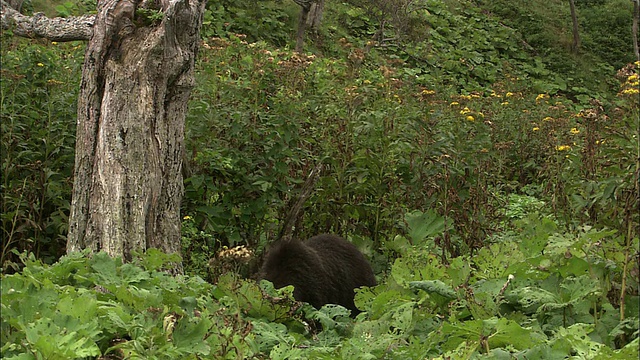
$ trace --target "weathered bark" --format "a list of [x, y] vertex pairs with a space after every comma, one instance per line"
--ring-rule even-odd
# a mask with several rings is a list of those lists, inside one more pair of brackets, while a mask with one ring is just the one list
[[86, 15], [77, 17], [59, 18], [48, 18], [41, 13], [37, 13], [31, 17], [20, 14], [12, 4], [8, 4], [4, 1], [1, 1], [0, 19], [3, 29], [11, 29], [15, 35], [23, 37], [34, 38], [46, 38], [50, 40], [60, 42], [78, 40], [87, 40], [91, 37], [93, 24], [95, 20], [95, 15]]
[[309, 1], [304, 3], [305, 4], [299, 3], [301, 6], [301, 10], [298, 21], [298, 28], [296, 37], [296, 41], [295, 52], [302, 52], [304, 43], [304, 37], [306, 26], [307, 20], [310, 10], [311, 5]]
[[310, 29], [317, 30], [320, 26], [322, 20], [325, 2], [325, 0], [319, 0], [311, 4], [310, 11], [307, 19], [306, 24]]
[[24, 0], [9, 0], [9, 4], [11, 7], [12, 8], [19, 12], [21, 9], [22, 5], [24, 2]]
[[572, 21], [572, 28], [573, 36], [572, 51], [576, 54], [579, 50], [580, 44], [579, 29], [576, 11], [575, 4], [574, 0], [569, 0], [570, 5], [570, 9]]
[[67, 251], [72, 252], [87, 248], [106, 251], [111, 255], [130, 259], [132, 251], [158, 248], [169, 253], [180, 253], [180, 217], [179, 212], [183, 189], [181, 170], [185, 116], [188, 98], [194, 85], [194, 69], [205, 0], [178, 0], [167, 3], [162, 22], [146, 27], [135, 27], [131, 21], [135, 4], [127, 1], [108, 0], [99, 2], [93, 33], [86, 52], [78, 104], [77, 135], [75, 173]]

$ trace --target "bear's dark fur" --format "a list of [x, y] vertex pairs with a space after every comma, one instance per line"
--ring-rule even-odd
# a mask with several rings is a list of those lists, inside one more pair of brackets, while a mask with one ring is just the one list
[[296, 240], [278, 243], [268, 252], [260, 273], [260, 278], [271, 281], [276, 288], [294, 285], [294, 296], [296, 300], [309, 303], [318, 309], [326, 304], [338, 304], [350, 309], [353, 315], [360, 312], [354, 305], [354, 289], [363, 286], [376, 286], [376, 281], [371, 266], [365, 257], [355, 246], [339, 236], [326, 234], [313, 237], [304, 242]]

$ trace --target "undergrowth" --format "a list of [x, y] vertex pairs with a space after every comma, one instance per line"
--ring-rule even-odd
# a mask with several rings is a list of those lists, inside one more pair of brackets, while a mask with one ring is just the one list
[[[403, 255], [396, 258], [381, 285], [356, 292], [356, 305], [364, 311], [353, 321], [342, 306], [328, 305], [319, 310], [292, 300], [292, 286], [276, 291], [270, 283], [244, 280], [230, 273], [223, 274], [214, 286], [195, 276], [171, 276], [163, 272], [179, 259], [151, 250], [128, 265], [101, 253], [92, 255], [78, 253], [64, 257], [54, 265], [45, 265], [31, 256], [22, 258], [26, 266], [21, 273], [2, 277], [2, 359], [44, 358], [61, 359], [113, 356], [118, 358], [173, 359], [219, 358], [326, 359], [381, 358], [389, 359], [446, 358], [497, 358], [542, 359], [576, 357], [588, 359], [629, 359], [638, 357], [638, 307], [637, 284], [620, 289], [620, 280], [627, 268], [624, 264], [625, 252], [629, 250], [615, 231], [584, 228], [571, 232], [560, 231], [552, 218], [531, 212], [514, 222], [518, 232], [506, 232], [472, 256], [460, 256], [445, 264], [433, 252], [435, 234], [440, 232], [445, 220], [433, 214], [413, 213], [408, 238], [400, 236], [392, 240]], [[414, 219], [426, 215], [428, 226]], [[618, 306], [621, 297], [627, 306]]]
[[[626, 17], [618, 0], [580, 4], [579, 11], [586, 26], [583, 52], [570, 56], [563, 45], [567, 40], [566, 5], [556, 2], [525, 8], [512, 2], [404, 1], [404, 12], [389, 13], [384, 1], [327, 3], [325, 26], [308, 36], [306, 54], [289, 51], [297, 6], [270, 1], [247, 3], [228, 0], [208, 3], [197, 77], [187, 116], [182, 245], [186, 276], [170, 277], [163, 271], [180, 260], [151, 250], [129, 265], [101, 254], [75, 254], [64, 257], [73, 164], [76, 99], [84, 45], [16, 40], [7, 31], [2, 34], [2, 81], [0, 91], [2, 126], [2, 359], [135, 358], [311, 358], [420, 358], [625, 359], [638, 357], [638, 153], [638, 62], [617, 62], [629, 53], [613, 38], [602, 40], [603, 34], [619, 32]], [[294, 227], [299, 239], [325, 232], [340, 233], [359, 247], [371, 261], [380, 285], [357, 292], [356, 303], [364, 312], [353, 321], [342, 307], [328, 306], [318, 310], [292, 300], [292, 288], [280, 290], [249, 280], [263, 250], [279, 233], [311, 170], [323, 169]], [[73, 14], [90, 2], [48, 8], [60, 15]], [[603, 22], [599, 13], [616, 7], [615, 22]], [[224, 253], [239, 261], [223, 262]]]

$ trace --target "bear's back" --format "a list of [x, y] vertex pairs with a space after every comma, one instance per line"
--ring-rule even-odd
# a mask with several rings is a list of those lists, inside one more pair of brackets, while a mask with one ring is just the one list
[[303, 243], [315, 250], [319, 257], [323, 259], [323, 265], [329, 282], [327, 298], [327, 303], [338, 304], [343, 306], [357, 313], [358, 311], [354, 303], [355, 289], [362, 286], [376, 286], [376, 281], [372, 269], [368, 261], [365, 257], [354, 245], [342, 238], [335, 235], [326, 234], [313, 237]]
[[274, 245], [267, 255], [261, 271], [260, 277], [272, 282], [277, 289], [289, 285], [294, 285], [294, 297], [299, 301], [307, 302], [317, 308], [329, 303], [341, 305], [351, 310], [353, 315], [359, 312], [354, 303], [354, 289], [363, 286], [375, 286], [376, 282], [371, 266], [362, 253], [352, 244], [340, 237], [335, 235], [324, 234], [313, 237], [304, 242], [295, 240]]

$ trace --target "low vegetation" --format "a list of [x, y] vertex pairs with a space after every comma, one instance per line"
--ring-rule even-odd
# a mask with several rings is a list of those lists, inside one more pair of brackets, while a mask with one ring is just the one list
[[[304, 54], [291, 51], [298, 7], [293, 2], [259, 1], [249, 4], [228, 0], [208, 3], [196, 85], [190, 104], [186, 127], [185, 196], [182, 212], [184, 276], [172, 277], [162, 272], [178, 259], [151, 250], [128, 265], [100, 254], [64, 254], [73, 165], [76, 101], [84, 44], [21, 40], [2, 34], [1, 84], [3, 212], [1, 357], [9, 359], [136, 358], [152, 359], [247, 358], [371, 359], [474, 358], [554, 359], [558, 358], [623, 359], [638, 358], [639, 269], [638, 158], [639, 77], [629, 37], [600, 37], [630, 28], [629, 1], [588, 1], [577, 8], [584, 24], [583, 49], [576, 55], [567, 47], [571, 27], [568, 4], [560, 1], [532, 1], [527, 6], [501, 1], [407, 1], [404, 13], [385, 13], [384, 1], [327, 3], [322, 28], [308, 35]], [[264, 250], [278, 235], [311, 170], [322, 169], [294, 229], [300, 239], [329, 231], [346, 237], [370, 258], [379, 285], [358, 291], [355, 303], [363, 312], [353, 321], [345, 308], [328, 305], [319, 310], [293, 300], [291, 287], [276, 291], [269, 283], [250, 280]], [[87, 5], [78, 1], [48, 11], [73, 13]], [[612, 22], [601, 19], [604, 9], [616, 9]]]

